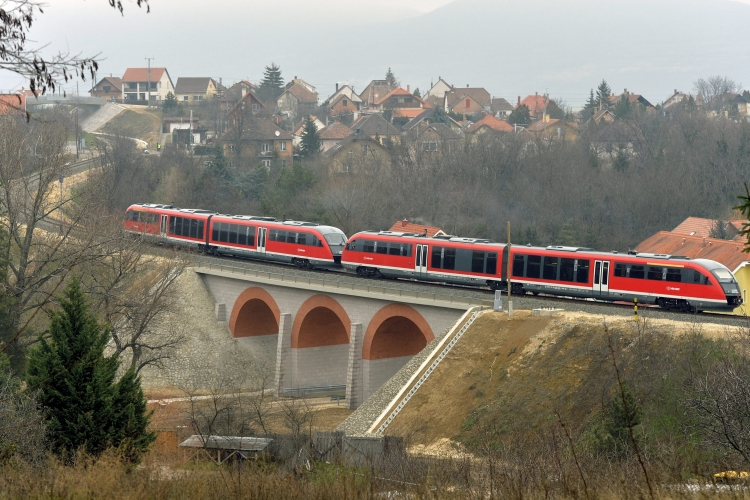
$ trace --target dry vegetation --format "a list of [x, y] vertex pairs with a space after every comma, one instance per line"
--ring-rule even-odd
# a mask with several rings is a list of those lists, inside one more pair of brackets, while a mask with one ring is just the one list
[[160, 136], [162, 114], [160, 109], [151, 109], [143, 107], [131, 106], [124, 111], [112, 119], [103, 127], [99, 131], [107, 134], [120, 135], [131, 137], [143, 140], [154, 146], [156, 145]]

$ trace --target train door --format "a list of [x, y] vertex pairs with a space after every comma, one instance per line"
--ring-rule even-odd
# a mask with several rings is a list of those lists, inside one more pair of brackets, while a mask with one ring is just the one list
[[259, 227], [258, 230], [257, 251], [261, 253], [265, 254], [266, 250], [266, 244], [267, 228], [263, 227]]
[[594, 274], [594, 281], [593, 288], [595, 295], [608, 295], [608, 284], [610, 261], [599, 261], [595, 261]]
[[160, 236], [162, 237], [166, 237], [167, 233], [168, 221], [168, 215], [161, 215], [160, 228]]
[[428, 245], [424, 244], [416, 244], [415, 272], [421, 275], [426, 275], [427, 271], [427, 265]]

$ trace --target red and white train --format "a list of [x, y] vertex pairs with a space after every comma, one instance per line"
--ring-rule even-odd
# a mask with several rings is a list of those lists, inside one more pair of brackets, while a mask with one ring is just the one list
[[123, 223], [124, 230], [135, 234], [147, 236], [164, 243], [186, 247], [217, 255], [228, 255], [289, 263], [299, 267], [320, 268], [339, 268], [342, 252], [347, 239], [345, 234], [338, 228], [308, 222], [290, 221], [280, 221], [274, 218], [237, 215], [233, 216], [219, 214], [208, 210], [182, 209], [169, 205], [147, 204], [135, 204], [128, 208]]
[[342, 256], [341, 263], [346, 269], [364, 276], [379, 276], [471, 285], [486, 285], [495, 290], [507, 290], [508, 259], [511, 260], [512, 293], [542, 293], [568, 297], [591, 298], [606, 301], [632, 301], [636, 297], [640, 303], [656, 304], [666, 309], [731, 311], [742, 303], [739, 287], [730, 270], [715, 261], [666, 255], [607, 252], [600, 252], [585, 248], [554, 246], [547, 247], [511, 246], [510, 252], [506, 252], [507, 245], [478, 239], [447, 237], [428, 238], [411, 233], [365, 231], [350, 237]]

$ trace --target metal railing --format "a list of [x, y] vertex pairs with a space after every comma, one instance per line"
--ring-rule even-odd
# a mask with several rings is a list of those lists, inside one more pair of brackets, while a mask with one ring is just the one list
[[223, 262], [205, 258], [193, 258], [194, 267], [231, 273], [277, 281], [283, 283], [317, 286], [335, 289], [336, 293], [357, 292], [365, 292], [372, 295], [380, 295], [393, 297], [451, 303], [469, 307], [491, 305], [492, 301], [485, 300], [474, 297], [458, 294], [456, 290], [450, 289], [455, 293], [442, 293], [435, 291], [406, 290], [400, 287], [394, 286], [389, 287], [379, 283], [373, 283], [365, 279], [361, 280], [365, 283], [345, 282], [342, 278], [352, 279], [353, 276], [340, 273], [333, 273], [334, 275], [313, 274], [301, 275], [295, 274], [293, 269], [285, 270], [270, 266], [267, 270], [255, 266], [251, 267], [234, 261]]

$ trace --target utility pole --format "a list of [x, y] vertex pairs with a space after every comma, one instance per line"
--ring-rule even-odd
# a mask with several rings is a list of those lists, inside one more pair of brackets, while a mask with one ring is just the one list
[[[79, 92], [78, 94], [79, 85], [76, 81], [76, 91], [75, 124], [75, 129], [76, 151], [76, 159], [79, 159], [80, 149], [79, 118], [79, 110], [78, 103]], [[62, 180], [61, 185], [62, 187]]]
[[153, 56], [151, 57], [146, 57], [144, 58], [148, 61], [147, 80], [148, 78], [147, 89], [147, 93], [148, 91], [147, 98], [147, 106], [151, 106], [150, 97], [151, 82], [150, 73], [150, 61], [155, 58]]

